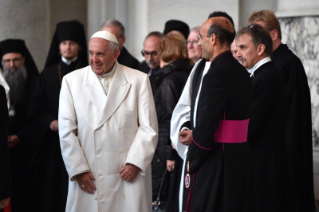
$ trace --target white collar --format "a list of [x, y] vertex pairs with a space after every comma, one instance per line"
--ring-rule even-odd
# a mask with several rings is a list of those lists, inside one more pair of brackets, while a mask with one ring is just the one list
[[113, 76], [114, 73], [116, 68], [116, 63], [114, 63], [114, 65], [111, 71], [106, 73], [101, 76], [98, 77], [102, 78], [107, 78], [111, 76]]
[[256, 63], [251, 69], [247, 69], [247, 70], [250, 74], [250, 77], [253, 77], [254, 76], [254, 72], [261, 66], [266, 63], [271, 61], [271, 58], [268, 56], [264, 58]]
[[68, 60], [62, 56], [61, 59], [65, 64], [69, 65], [76, 60], [77, 60], [78, 57], [76, 57], [70, 60]]

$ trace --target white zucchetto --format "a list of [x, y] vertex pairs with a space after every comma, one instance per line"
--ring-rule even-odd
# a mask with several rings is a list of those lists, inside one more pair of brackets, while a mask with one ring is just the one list
[[108, 31], [104, 30], [106, 31], [99, 31], [93, 34], [91, 38], [89, 39], [95, 38], [95, 37], [104, 39], [108, 41], [111, 41], [117, 44], [119, 44], [117, 40], [116, 36]]

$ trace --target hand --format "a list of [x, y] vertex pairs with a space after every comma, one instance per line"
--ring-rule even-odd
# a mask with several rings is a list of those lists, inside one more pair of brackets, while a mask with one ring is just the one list
[[136, 166], [132, 164], [126, 164], [119, 170], [120, 176], [121, 174], [122, 179], [128, 182], [129, 182], [133, 181], [141, 170]]
[[11, 197], [4, 199], [0, 200], [0, 210], [4, 208], [8, 205], [10, 198]]
[[171, 141], [171, 145], [174, 150], [176, 150], [176, 149], [172, 142]]
[[13, 148], [17, 146], [20, 142], [20, 140], [17, 135], [10, 135], [12, 136], [8, 136], [8, 144], [9, 148]]
[[96, 190], [96, 188], [93, 182], [95, 179], [91, 172], [86, 172], [75, 176], [75, 178], [77, 181], [79, 185], [82, 190], [88, 192], [86, 193], [94, 194], [94, 190]]
[[55, 120], [51, 122], [50, 125], [50, 129], [55, 132], [59, 131], [58, 130], [58, 120]]
[[167, 160], [167, 170], [170, 172], [174, 170], [175, 162], [174, 160]]
[[184, 145], [189, 146], [192, 142], [192, 130], [187, 130], [185, 129], [179, 132], [179, 141]]

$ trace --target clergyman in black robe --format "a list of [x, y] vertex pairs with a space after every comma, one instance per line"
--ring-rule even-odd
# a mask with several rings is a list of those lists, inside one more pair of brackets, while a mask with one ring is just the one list
[[0, 171], [1, 169], [0, 176], [0, 212], [2, 212], [1, 205], [5, 206], [9, 203], [9, 198], [12, 196], [13, 190], [10, 161], [9, 155], [8, 140], [7, 121], [8, 123], [8, 110], [6, 102], [6, 96], [5, 89], [0, 84]]
[[288, 155], [290, 158], [292, 165], [294, 182], [296, 191], [299, 211], [315, 211], [314, 185], [313, 176], [312, 126], [311, 113], [311, 103], [310, 92], [306, 74], [303, 66], [299, 58], [290, 50], [286, 44], [282, 44], [281, 39], [281, 30], [279, 22], [273, 12], [268, 10], [262, 10], [253, 13], [249, 18], [249, 22], [259, 24], [266, 28], [271, 34], [273, 45], [273, 53], [272, 60], [284, 80], [288, 97], [287, 108], [288, 116], [287, 123], [285, 126], [285, 135], [288, 148]]
[[196, 120], [191, 119], [192, 130], [192, 134], [188, 132], [186, 136], [192, 135], [192, 142], [188, 149], [187, 160], [187, 172], [193, 175], [191, 188], [186, 209], [187, 212], [230, 211], [255, 211], [255, 203], [253, 193], [253, 186], [251, 176], [250, 164], [251, 160], [250, 155], [250, 147], [247, 141], [248, 125], [252, 107], [252, 85], [248, 75], [244, 67], [239, 64], [233, 57], [230, 51], [230, 47], [235, 35], [235, 31], [233, 26], [228, 19], [221, 17], [215, 17], [209, 19], [202, 24], [199, 32], [200, 36], [199, 43], [203, 50], [203, 57], [212, 61], [210, 68], [197, 89], [199, 94], [193, 93], [191, 111], [191, 117], [195, 116]]
[[287, 146], [285, 140], [285, 127], [287, 119], [287, 94], [284, 82], [270, 58], [272, 51], [272, 41], [268, 31], [258, 24], [253, 24], [241, 29], [236, 35], [236, 43], [238, 47], [237, 58], [249, 72], [253, 83], [253, 108], [248, 131], [248, 141], [251, 147], [252, 157], [253, 180], [254, 184], [257, 209], [256, 211], [263, 212], [267, 212], [298, 211], [296, 201], [296, 194], [293, 182], [292, 169], [287, 153]]
[[83, 25], [76, 21], [66, 21], [58, 23], [44, 69], [41, 73], [33, 93], [29, 110], [29, 122], [32, 127], [31, 134], [33, 141], [33, 147], [34, 153], [30, 165], [28, 176], [31, 183], [30, 191], [32, 190], [31, 198], [29, 208], [30, 211], [48, 211], [61, 212], [65, 210], [68, 188], [68, 176], [61, 154], [60, 143], [57, 129], [58, 121], [59, 96], [62, 78], [67, 74], [77, 69], [79, 69], [88, 65], [87, 56], [87, 48], [85, 34]]
[[0, 50], [1, 66], [3, 73], [5, 79], [10, 88], [9, 96], [10, 102], [8, 128], [8, 145], [9, 143], [13, 186], [13, 195], [11, 199], [12, 212], [25, 211], [25, 204], [26, 186], [27, 182], [24, 175], [26, 173], [31, 154], [30, 141], [28, 137], [27, 124], [27, 108], [31, 94], [37, 79], [39, 73], [34, 61], [23, 40], [17, 39], [8, 39], [0, 42]]

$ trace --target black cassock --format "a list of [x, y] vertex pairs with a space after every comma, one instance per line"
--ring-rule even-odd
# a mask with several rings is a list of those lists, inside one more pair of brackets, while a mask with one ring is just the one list
[[41, 73], [31, 97], [28, 117], [29, 119], [30, 133], [33, 142], [32, 145], [34, 153], [33, 153], [27, 176], [30, 183], [29, 183], [31, 194], [30, 192], [29, 210], [31, 211], [64, 212], [66, 203], [68, 188], [68, 175], [62, 158], [58, 133], [53, 131], [49, 127], [51, 122], [58, 119], [59, 95], [63, 76], [74, 70], [85, 67], [88, 63], [77, 60], [68, 65], [61, 61], [56, 64], [46, 68]]
[[[13, 190], [13, 188], [11, 176], [11, 169], [9, 156], [8, 139], [8, 133], [7, 129], [8, 119], [8, 111], [5, 90], [0, 84], [0, 171], [0, 200], [2, 200], [12, 196]], [[1, 208], [0, 211], [2, 211]]]
[[[253, 185], [250, 166], [251, 159], [249, 142], [235, 143], [223, 143], [215, 142], [214, 135], [218, 127], [221, 120], [233, 120], [241, 122], [250, 118], [252, 107], [252, 84], [245, 68], [234, 59], [230, 50], [219, 55], [212, 61], [211, 66], [206, 75], [204, 76], [197, 109], [196, 118], [196, 125], [193, 129], [193, 141], [188, 150], [187, 161], [189, 161], [189, 173], [194, 175], [190, 182], [192, 185], [187, 208], [187, 211], [195, 212], [226, 211], [232, 212], [237, 211], [255, 211], [255, 203], [253, 191]], [[191, 125], [192, 125], [194, 114], [194, 105], [199, 84], [193, 86], [191, 112]]]
[[286, 133], [286, 139], [288, 147], [288, 154], [292, 162], [293, 174], [299, 207], [300, 211], [315, 211], [313, 172], [312, 141], [311, 103], [309, 87], [306, 74], [303, 66], [299, 58], [288, 49], [287, 45], [281, 44], [273, 53], [272, 59], [283, 79], [286, 86], [288, 97], [288, 105], [287, 110], [288, 114], [288, 118], [285, 131]]
[[[179, 157], [177, 157], [175, 161], [174, 169], [173, 174], [171, 177], [171, 182], [169, 190], [169, 194], [167, 208], [167, 212], [179, 212], [179, 200], [180, 182], [183, 169], [183, 164], [184, 160]], [[200, 85], [201, 77], [202, 75], [206, 64], [206, 60], [205, 59], [201, 59], [195, 71], [194, 78], [193, 76], [192, 86], [197, 86], [197, 87], [196, 91], [190, 91], [191, 93], [196, 92], [197, 94], [199, 83]], [[185, 211], [189, 192], [190, 190], [190, 186], [185, 187], [185, 185], [184, 184], [183, 191], [183, 204], [182, 206]], [[190, 122], [189, 122], [182, 124], [184, 125], [180, 128], [187, 127], [191, 130], [191, 127]], [[186, 171], [186, 167], [183, 178], [184, 181], [186, 175], [187, 175]], [[191, 179], [192, 175], [188, 175], [190, 176]]]
[[287, 146], [285, 140], [285, 129], [287, 117], [287, 95], [284, 82], [273, 62], [267, 62], [257, 69], [252, 77], [253, 87], [253, 107], [252, 114], [249, 125], [248, 136], [248, 141], [251, 147], [252, 155], [253, 179], [254, 183], [257, 207], [257, 211], [262, 212], [268, 212], [297, 211], [296, 200], [296, 195], [292, 175], [292, 169], [291, 164], [287, 155]]
[[13, 188], [13, 194], [11, 199], [13, 212], [25, 211], [25, 198], [27, 190], [26, 185], [28, 181], [23, 177], [27, 171], [27, 167], [30, 161], [30, 157], [32, 150], [30, 147], [30, 141], [28, 136], [27, 127], [27, 110], [31, 94], [33, 90], [38, 77], [37, 69], [36, 73], [29, 71], [27, 72], [28, 74], [24, 84], [24, 89], [19, 90], [19, 96], [15, 99], [10, 99], [10, 106], [12, 109], [12, 115], [9, 116], [8, 129], [8, 135], [17, 135], [20, 140], [19, 144], [13, 148], [9, 149], [10, 154], [12, 174]]

